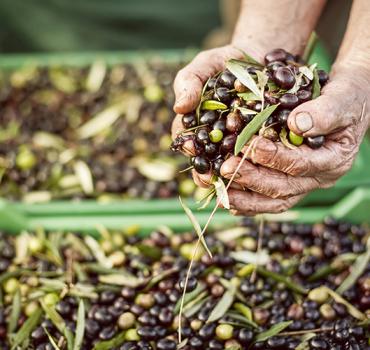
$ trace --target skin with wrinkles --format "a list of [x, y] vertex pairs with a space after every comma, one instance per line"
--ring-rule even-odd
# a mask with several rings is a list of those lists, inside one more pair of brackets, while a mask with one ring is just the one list
[[[370, 3], [366, 0], [355, 0], [346, 34], [342, 46], [332, 70], [329, 83], [325, 86], [320, 97], [299, 106], [289, 115], [288, 124], [290, 130], [305, 137], [321, 135], [326, 135], [325, 145], [316, 151], [304, 145], [293, 150], [259, 136], [255, 137], [253, 150], [242, 165], [229, 191], [229, 196], [232, 214], [253, 215], [266, 212], [276, 213], [284, 211], [296, 204], [303, 196], [314, 189], [330, 187], [351, 168], [361, 142], [369, 126], [370, 118], [369, 108], [370, 104], [370, 35]], [[289, 0], [278, 2], [270, 0], [265, 0], [254, 4], [250, 1], [245, 1], [235, 32], [233, 43], [261, 61], [265, 53], [272, 49], [271, 43], [294, 53], [300, 53], [315, 25], [325, 1], [304, 1]], [[203, 52], [178, 74], [174, 84], [177, 99], [174, 108], [179, 115], [174, 119], [172, 132], [174, 137], [182, 129], [181, 114], [194, 110], [198, 103], [202, 86], [208, 77], [223, 69], [225, 59], [242, 57], [240, 51], [230, 46]], [[236, 157], [231, 157], [222, 165], [221, 174], [229, 180], [241, 159]], [[193, 171], [194, 181], [203, 188], [209, 185], [210, 174], [201, 175]], [[189, 156], [193, 147], [189, 141], [187, 147]], [[265, 10], [272, 6], [276, 12]]]

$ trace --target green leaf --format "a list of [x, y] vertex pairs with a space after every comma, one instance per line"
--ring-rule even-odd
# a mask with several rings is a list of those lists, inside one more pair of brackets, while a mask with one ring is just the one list
[[258, 273], [264, 277], [267, 277], [279, 282], [283, 283], [286, 287], [300, 294], [307, 294], [308, 291], [302, 286], [298, 284], [298, 283], [292, 280], [288, 277], [271, 271], [265, 269], [261, 267], [257, 268]]
[[248, 306], [241, 303], [235, 303], [234, 306], [234, 308], [238, 311], [250, 321], [253, 321], [252, 311]]
[[256, 71], [258, 84], [257, 84], [261, 91], [261, 96], [263, 96], [263, 92], [265, 89], [266, 85], [268, 81], [268, 76], [262, 71]]
[[355, 262], [351, 268], [351, 272], [347, 277], [341, 284], [337, 289], [336, 291], [339, 295], [343, 293], [354, 285], [359, 278], [364, 272], [368, 266], [370, 259], [370, 237], [367, 242], [367, 248], [366, 252], [362, 254], [357, 258]]
[[280, 132], [279, 135], [280, 139], [284, 146], [285, 146], [290, 149], [296, 149], [297, 147], [295, 145], [291, 144], [288, 138], [287, 130], [283, 127]]
[[258, 252], [255, 252], [247, 250], [241, 251], [231, 252], [230, 255], [233, 259], [239, 262], [245, 263], [247, 264], [260, 265], [262, 266], [267, 264], [270, 260], [270, 256], [269, 256], [267, 251], [262, 249]]
[[79, 350], [81, 349], [84, 337], [85, 325], [85, 309], [83, 300], [80, 300], [78, 309], [78, 313], [76, 327], [75, 341], [74, 343], [73, 350]]
[[9, 318], [7, 330], [8, 334], [10, 334], [14, 332], [17, 327], [18, 322], [21, 311], [21, 294], [19, 289], [18, 288], [13, 298], [11, 309], [11, 313]]
[[156, 275], [152, 276], [152, 277], [147, 284], [144, 290], [144, 291], [148, 291], [153, 288], [153, 287], [164, 279], [168, 277], [178, 271], [178, 269], [177, 268], [173, 268], [171, 269], [165, 270]]
[[230, 308], [232, 305], [234, 301], [236, 292], [236, 287], [233, 283], [229, 283], [228, 289], [225, 291], [222, 297], [218, 302], [212, 311], [207, 321], [207, 323], [214, 322], [218, 320], [223, 317]]
[[321, 87], [319, 82], [319, 78], [318, 73], [316, 68], [313, 75], [314, 75], [312, 85], [313, 85], [312, 94], [312, 99], [314, 99], [320, 96], [321, 91]]
[[44, 330], [47, 336], [49, 341], [52, 345], [55, 350], [61, 350], [57, 344], [54, 339], [48, 331], [46, 327], [43, 327]]
[[[199, 282], [195, 290], [189, 293], [185, 294], [184, 303], [184, 307], [188, 303], [195, 298], [205, 290], [205, 288], [204, 284], [200, 283]], [[176, 305], [174, 310], [174, 314], [178, 314], [180, 310], [181, 300], [182, 299], [179, 299]]]
[[13, 341], [11, 350], [15, 349], [27, 339], [28, 339], [33, 330], [35, 329], [39, 322], [42, 315], [42, 311], [41, 309], [37, 309], [24, 323], [17, 333], [15, 335]]
[[182, 201], [181, 197], [179, 197], [179, 200], [181, 205], [190, 221], [204, 248], [210, 257], [212, 258], [212, 254], [207, 245], [205, 239], [203, 234], [202, 236], [202, 230], [198, 221], [191, 210], [186, 204], [186, 203]]
[[354, 317], [355, 318], [361, 320], [366, 320], [366, 315], [364, 314], [345, 299], [340, 295], [336, 292], [325, 286], [320, 287], [324, 288], [327, 292], [336, 302], [344, 305], [347, 309], [348, 313]]
[[243, 54], [243, 60], [241, 62], [249, 64], [254, 66], [263, 67], [263, 65], [248, 54], [243, 50], [239, 49]]
[[259, 89], [256, 83], [252, 77], [247, 70], [245, 65], [241, 64], [240, 61], [235, 60], [231, 59], [226, 64], [226, 68], [239, 79], [242, 84], [244, 85], [257, 96], [258, 96], [262, 99], [261, 91]]
[[281, 322], [274, 325], [269, 329], [257, 335], [255, 339], [255, 342], [262, 342], [278, 334], [288, 327], [293, 321], [284, 321], [286, 322]]
[[127, 272], [127, 273], [101, 275], [99, 276], [99, 280], [101, 283], [115, 285], [121, 286], [125, 286], [135, 288], [142, 284], [142, 280]]
[[303, 66], [299, 67], [299, 72], [301, 73], [305, 76], [310, 80], [313, 80], [314, 76], [313, 70], [306, 66]]
[[191, 301], [184, 307], [183, 311], [183, 315], [188, 318], [189, 318], [196, 314], [202, 307], [207, 300], [209, 300], [208, 293], [209, 292], [205, 291], [198, 296], [198, 297]]
[[235, 146], [234, 155], [238, 155], [246, 144], [252, 137], [261, 127], [263, 124], [275, 110], [278, 106], [277, 104], [268, 107], [256, 115], [249, 124], [248, 123], [239, 135], [238, 134], [237, 140]]
[[100, 245], [97, 240], [90, 236], [85, 236], [84, 239], [86, 244], [96, 259], [102, 266], [106, 268], [110, 268], [112, 267], [112, 263], [106, 256]]
[[308, 281], [311, 282], [313, 282], [325, 277], [337, 271], [338, 270], [337, 268], [330, 265], [324, 265], [315, 271], [312, 275], [308, 277]]
[[201, 107], [202, 110], [224, 110], [228, 109], [228, 106], [225, 104], [219, 101], [215, 100], [207, 100], [202, 102]]
[[245, 316], [238, 313], [232, 311], [228, 311], [226, 314], [226, 316], [232, 319], [242, 323], [245, 326], [249, 326], [253, 328], [258, 329], [259, 327], [255, 322], [251, 321], [246, 317]]
[[160, 248], [155, 246], [149, 245], [143, 243], [139, 243], [135, 245], [139, 250], [142, 255], [146, 257], [150, 258], [154, 260], [159, 260], [162, 255], [162, 252]]
[[218, 200], [221, 203], [225, 209], [230, 209], [230, 205], [229, 200], [228, 193], [226, 189], [226, 187], [222, 178], [218, 177], [217, 176], [217, 180], [212, 182], [215, 188]]
[[204, 203], [198, 208], [196, 209], [201, 210], [202, 210], [208, 207], [208, 206], [211, 202], [216, 193], [216, 192], [214, 188], [210, 188], [209, 191], [206, 196], [201, 199], [202, 200], [197, 201], [197, 203]]
[[125, 339], [126, 332], [122, 332], [110, 340], [106, 341], [102, 341], [97, 343], [94, 347], [93, 350], [110, 350], [113, 348], [117, 347], [122, 344], [124, 343]]
[[294, 349], [297, 350], [308, 350], [309, 348], [309, 340], [316, 336], [316, 334], [314, 333], [308, 333], [301, 337], [301, 343]]
[[260, 101], [262, 97], [258, 96], [252, 92], [245, 92], [243, 93], [238, 93], [237, 95], [247, 102], [250, 101]]

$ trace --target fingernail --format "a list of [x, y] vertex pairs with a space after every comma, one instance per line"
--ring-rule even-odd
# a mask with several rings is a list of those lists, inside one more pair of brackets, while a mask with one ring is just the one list
[[300, 132], [301, 131], [303, 133], [309, 131], [313, 126], [313, 121], [311, 115], [307, 112], [301, 112], [296, 115], [295, 120], [296, 125]]

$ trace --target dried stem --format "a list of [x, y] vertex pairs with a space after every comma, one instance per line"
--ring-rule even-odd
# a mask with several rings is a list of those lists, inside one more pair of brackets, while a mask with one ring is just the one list
[[[197, 253], [202, 239], [218, 208], [221, 203], [222, 198], [218, 198], [216, 204], [211, 213], [206, 223], [199, 236], [195, 246], [185, 279], [182, 297], [181, 300], [179, 313], [178, 332], [178, 337], [180, 344], [182, 339], [181, 337], [182, 329], [182, 316], [185, 298], [187, 287], [195, 257]], [[240, 161], [237, 167], [233, 173], [226, 187], [226, 192], [230, 187], [239, 171], [243, 163], [251, 151], [256, 142], [255, 138], [250, 144], [247, 149]]]

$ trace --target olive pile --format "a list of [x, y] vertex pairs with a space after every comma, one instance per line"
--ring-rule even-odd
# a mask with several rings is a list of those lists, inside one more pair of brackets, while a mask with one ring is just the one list
[[[344, 289], [343, 285], [352, 271], [353, 262], [363, 259], [369, 246], [369, 231], [365, 228], [328, 218], [324, 223], [312, 225], [281, 223], [266, 223], [264, 227], [263, 250], [256, 256], [259, 224], [246, 218], [240, 226], [206, 234], [206, 242], [213, 255], [213, 260], [201, 248], [197, 254], [187, 288], [182, 317], [182, 350], [208, 349], [296, 349], [369, 350], [370, 286], [370, 263], [358, 264], [355, 278]], [[179, 307], [189, 260], [193, 254], [195, 243], [193, 233], [173, 234], [168, 228], [153, 232], [147, 238], [140, 238], [130, 229], [124, 232], [102, 232], [101, 240], [69, 234], [23, 234], [17, 238], [1, 234], [0, 265], [0, 349], [5, 350], [19, 346], [25, 349], [53, 350], [52, 340], [62, 350], [82, 335], [82, 345], [76, 349], [159, 350], [176, 350], [178, 345]], [[67, 329], [72, 340], [67, 340]], [[82, 303], [85, 311], [79, 312]]]
[[[0, 72], [0, 196], [10, 199], [23, 199], [33, 201], [62, 198], [139, 197], [149, 198], [158, 197], [162, 198], [176, 196], [179, 190], [182, 195], [189, 196], [194, 189], [186, 174], [179, 174], [177, 169], [186, 167], [180, 159], [174, 158], [169, 149], [171, 142], [169, 132], [174, 115], [172, 109], [174, 98], [171, 84], [181, 63], [170, 63], [153, 57], [146, 62], [106, 66], [101, 62], [94, 63], [91, 67], [82, 68], [70, 67], [36, 67], [28, 66], [12, 71]], [[81, 161], [86, 164], [94, 185], [86, 188], [76, 172], [75, 163]], [[87, 124], [103, 113], [95, 125]], [[90, 127], [89, 134], [80, 133]]]
[[190, 153], [192, 153], [191, 164], [198, 173], [204, 174], [211, 170], [214, 174], [219, 175], [221, 166], [225, 160], [233, 154], [237, 138], [245, 127], [251, 123], [255, 116], [270, 106], [278, 105], [277, 109], [273, 112], [263, 124], [259, 133], [273, 141], [283, 141], [289, 147], [300, 146], [303, 142], [313, 149], [321, 147], [325, 140], [324, 136], [304, 138], [288, 130], [287, 120], [290, 113], [295, 107], [316, 97], [320, 94], [320, 90], [328, 81], [327, 73], [313, 66], [307, 67], [299, 56], [294, 56], [282, 49], [276, 49], [265, 55], [265, 65], [251, 62], [241, 62], [241, 67], [247, 71], [250, 78], [254, 80], [256, 84], [261, 84], [260, 73], [266, 80], [259, 97], [246, 86], [232, 73], [227, 69], [210, 78], [205, 85], [203, 95], [198, 110], [184, 115], [182, 119], [184, 130], [172, 144], [172, 149], [181, 150], [186, 141], [191, 140], [194, 146]]

